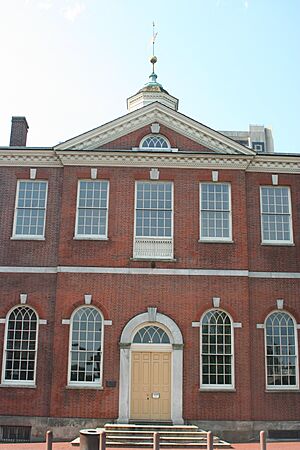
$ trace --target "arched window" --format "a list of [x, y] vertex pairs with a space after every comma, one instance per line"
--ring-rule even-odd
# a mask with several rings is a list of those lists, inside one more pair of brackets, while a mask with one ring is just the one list
[[143, 138], [140, 144], [140, 148], [145, 149], [169, 149], [170, 145], [168, 141], [165, 137], [158, 135], [151, 135]]
[[233, 388], [234, 384], [233, 353], [233, 331], [232, 320], [226, 312], [218, 309], [214, 309], [205, 313], [201, 321], [201, 387], [205, 388], [216, 389]]
[[35, 311], [31, 308], [27, 306], [18, 306], [9, 312], [6, 323], [6, 334], [4, 351], [3, 374], [3, 383], [12, 384], [35, 384], [36, 363], [38, 334], [38, 317]]
[[167, 334], [162, 328], [152, 325], [148, 325], [138, 330], [134, 337], [133, 342], [133, 343], [150, 344], [170, 344], [170, 340], [168, 335]]
[[265, 337], [266, 375], [266, 380], [267, 388], [273, 389], [280, 388], [297, 388], [298, 386], [297, 338], [295, 321], [291, 315], [283, 311], [277, 311], [272, 313], [266, 318], [265, 325]]
[[102, 363], [103, 341], [103, 318], [101, 314], [96, 308], [89, 306], [85, 306], [76, 310], [71, 318], [70, 339], [69, 376], [69, 385], [90, 385], [94, 384], [98, 386], [102, 386]]

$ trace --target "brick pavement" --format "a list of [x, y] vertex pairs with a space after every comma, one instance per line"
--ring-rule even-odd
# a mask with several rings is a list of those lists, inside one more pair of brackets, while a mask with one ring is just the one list
[[[46, 450], [46, 443], [32, 443], [24, 444], [16, 443], [14, 444], [0, 444], [0, 450]], [[295, 442], [272, 442], [267, 444], [267, 450], [300, 450], [300, 441]], [[242, 444], [232, 444], [232, 450], [259, 450], [260, 448], [259, 443], [244, 443]], [[70, 443], [53, 443], [53, 450], [72, 450], [79, 449], [79, 447], [72, 447]], [[111, 450], [121, 450], [119, 449], [108, 449]], [[135, 448], [134, 450], [142, 450]], [[133, 450], [133, 449], [126, 449], [129, 450]], [[167, 450], [172, 450], [171, 448]]]

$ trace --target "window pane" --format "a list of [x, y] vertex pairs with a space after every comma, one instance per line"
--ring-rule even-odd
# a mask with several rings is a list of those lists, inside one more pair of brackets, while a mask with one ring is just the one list
[[8, 329], [6, 341], [5, 362], [5, 381], [26, 381], [30, 382], [34, 381], [34, 375], [37, 341], [37, 315], [31, 308], [22, 306], [14, 309], [10, 314], [8, 320]]
[[231, 321], [229, 317], [224, 311], [217, 310], [213, 310], [206, 313], [202, 319], [201, 330], [201, 346], [202, 366], [201, 370], [202, 374], [202, 385], [232, 385], [232, 342]]
[[264, 242], [272, 241], [285, 242], [292, 242], [291, 227], [291, 219], [289, 195], [289, 188], [285, 187], [273, 187], [261, 187], [261, 216], [262, 238]]
[[139, 182], [136, 186], [136, 237], [171, 237], [172, 229], [172, 183], [157, 183]]
[[204, 183], [200, 184], [201, 197], [200, 230], [201, 238], [214, 239], [229, 239], [231, 232], [230, 194], [230, 189], [228, 184]]
[[275, 312], [269, 316], [266, 322], [265, 332], [266, 346], [267, 383], [267, 386], [296, 386], [296, 346], [295, 325], [293, 320], [289, 314], [282, 312]]
[[143, 140], [141, 144], [141, 148], [158, 149], [164, 149], [169, 148], [168, 141], [167, 143], [166, 139], [161, 136], [156, 136], [152, 135], [154, 136], [150, 136]]
[[149, 344], [161, 344], [161, 343], [165, 344], [169, 344], [170, 342], [169, 338], [166, 332], [162, 329], [156, 326], [146, 326], [139, 330], [135, 335], [133, 341], [133, 343]]
[[105, 237], [107, 234], [107, 225], [108, 191], [108, 181], [80, 181], [79, 184], [78, 203], [77, 214], [77, 235], [82, 236]]
[[44, 236], [44, 228], [46, 208], [47, 181], [19, 181], [18, 186], [18, 195], [16, 205], [17, 205], [15, 215], [15, 235], [30, 236]]
[[102, 348], [102, 333], [103, 327], [101, 314], [94, 307], [82, 307], [74, 315], [72, 320], [71, 347], [70, 381], [88, 383], [101, 383], [101, 370]]

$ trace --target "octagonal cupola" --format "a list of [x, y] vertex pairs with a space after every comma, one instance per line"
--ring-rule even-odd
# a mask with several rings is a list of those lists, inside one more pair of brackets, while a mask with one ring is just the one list
[[127, 99], [127, 108], [129, 112], [134, 111], [142, 107], [154, 102], [159, 102], [172, 109], [178, 111], [178, 99], [172, 96], [165, 90], [161, 84], [157, 82], [157, 76], [155, 72], [155, 65], [157, 61], [157, 57], [153, 55], [150, 60], [152, 67], [152, 72], [149, 78], [149, 82], [144, 85], [136, 94], [132, 96]]

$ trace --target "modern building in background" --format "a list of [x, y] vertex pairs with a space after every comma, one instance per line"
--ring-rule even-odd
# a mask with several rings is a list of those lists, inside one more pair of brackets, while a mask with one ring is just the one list
[[299, 361], [300, 297], [300, 157], [274, 153], [271, 129], [250, 125], [249, 131], [216, 131], [178, 112], [178, 101], [161, 86], [153, 73], [148, 84], [127, 100], [128, 114], [51, 148], [26, 148], [28, 125], [24, 117], [13, 117], [10, 147], [0, 147], [0, 332], [1, 374], [0, 430], [3, 436], [12, 427], [20, 433], [31, 434], [31, 439], [40, 439], [48, 428], [54, 429], [54, 437], [62, 439], [75, 437], [81, 428], [100, 426], [106, 422], [193, 423], [228, 438], [248, 439], [262, 428], [287, 435], [300, 429]]

